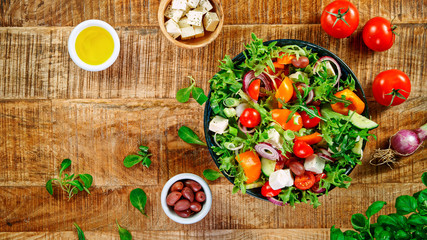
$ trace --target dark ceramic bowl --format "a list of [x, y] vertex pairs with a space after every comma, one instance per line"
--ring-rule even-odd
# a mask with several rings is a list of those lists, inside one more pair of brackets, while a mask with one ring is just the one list
[[[365, 109], [362, 115], [369, 118], [369, 111], [365, 95], [360, 83], [354, 74], [348, 66], [337, 56], [333, 53], [326, 49], [317, 45], [307, 42], [299, 40], [289, 39], [280, 39], [278, 40], [273, 40], [265, 42], [264, 41], [264, 45], [267, 45], [272, 42], [277, 42], [277, 46], [293, 45], [297, 45], [301, 47], [307, 47], [307, 49], [311, 49], [313, 53], [318, 53], [318, 57], [329, 56], [335, 59], [339, 64], [341, 68], [342, 74], [341, 79], [346, 79], [348, 75], [352, 76], [356, 83], [356, 94], [364, 101], [365, 105]], [[213, 152], [212, 147], [214, 145], [213, 134], [209, 130], [209, 124], [211, 117], [213, 113], [208, 100], [207, 104], [205, 105], [204, 120], [204, 130], [207, 144], [211, 155], [214, 161], [219, 169], [220, 164], [218, 160], [218, 156]], [[260, 190], [262, 188], [256, 188], [254, 189], [247, 190], [248, 194], [260, 199], [267, 200], [267, 198], [261, 195]], [[238, 63], [242, 63], [245, 59], [243, 52], [242, 52], [233, 58], [233, 62]], [[234, 183], [234, 178], [227, 175], [222, 172], [225, 177], [232, 183]], [[352, 167], [349, 165], [346, 172], [347, 175], [351, 173], [354, 167]], [[366, 144], [365, 140], [362, 149], [364, 150]], [[209, 92], [208, 98], [210, 99], [211, 92]], [[335, 187], [333, 185], [330, 190], [331, 190]]]

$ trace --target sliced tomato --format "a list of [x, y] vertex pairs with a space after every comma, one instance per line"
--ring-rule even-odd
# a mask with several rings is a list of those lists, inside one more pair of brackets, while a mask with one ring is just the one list
[[261, 189], [261, 194], [266, 197], [272, 197], [276, 196], [280, 193], [282, 189], [273, 190], [269, 184], [269, 181], [267, 181], [263, 186]]
[[315, 177], [313, 173], [308, 171], [305, 171], [305, 173], [301, 175], [295, 177], [295, 181], [294, 183], [295, 187], [302, 190], [306, 190], [311, 188], [314, 185], [315, 181]]
[[324, 173], [319, 173], [321, 174], [317, 174], [315, 177], [315, 182], [317, 182], [315, 183], [320, 182], [321, 179], [323, 179], [327, 178], [327, 175]]
[[253, 99], [257, 101], [259, 98], [260, 89], [261, 81], [260, 79], [255, 79], [257, 80], [252, 81], [249, 86], [248, 89], [249, 96]]
[[[287, 77], [286, 76], [283, 80], [276, 93], [275, 96], [277, 99], [281, 99], [285, 104], [287, 102], [292, 98], [294, 90], [293, 88], [292, 81]], [[282, 105], [279, 101], [279, 109], [280, 107], [281, 109]]]

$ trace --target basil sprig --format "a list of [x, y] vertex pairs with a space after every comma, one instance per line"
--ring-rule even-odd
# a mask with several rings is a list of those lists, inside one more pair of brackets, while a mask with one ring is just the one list
[[153, 155], [149, 153], [148, 152], [149, 148], [146, 146], [142, 146], [142, 144], [139, 148], [138, 155], [130, 155], [126, 156], [123, 162], [124, 166], [128, 168], [129, 168], [141, 162], [142, 162], [142, 165], [148, 168], [150, 167], [151, 163], [152, 163], [150, 158], [149, 157]]
[[207, 101], [208, 99], [206, 95], [204, 93], [203, 89], [195, 86], [195, 81], [193, 77], [189, 76], [187, 77], [190, 78], [191, 82], [191, 84], [189, 87], [178, 90], [177, 95], [176, 93], [176, 98], [179, 102], [184, 103], [188, 101], [190, 97], [190, 94], [192, 94], [192, 97], [201, 105]]

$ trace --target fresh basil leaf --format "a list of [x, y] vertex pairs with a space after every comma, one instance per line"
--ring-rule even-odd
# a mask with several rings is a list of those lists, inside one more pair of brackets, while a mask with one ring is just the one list
[[145, 211], [145, 207], [147, 200], [147, 196], [145, 192], [141, 189], [139, 188], [135, 188], [137, 189], [132, 190], [130, 194], [130, 201], [132, 205], [136, 208], [144, 215], [148, 217]]
[[406, 228], [407, 224], [407, 218], [404, 216], [394, 213], [390, 214], [387, 215], [392, 218], [394, 221], [399, 227], [397, 228], [402, 229]]
[[72, 180], [74, 181], [66, 182], [69, 184], [78, 188], [78, 190], [83, 191], [83, 185], [77, 180]]
[[422, 175], [422, 181], [426, 187], [427, 185], [427, 172], [424, 172]]
[[397, 240], [404, 240], [411, 239], [411, 235], [410, 235], [404, 231], [403, 230], [399, 230], [395, 233], [394, 238]]
[[367, 226], [368, 222], [366, 218], [362, 214], [358, 213], [355, 214], [351, 216], [351, 222], [355, 230], [360, 231], [364, 230]]
[[45, 185], [47, 191], [48, 191], [50, 195], [53, 195], [53, 190], [52, 183], [53, 179], [51, 179], [46, 183], [46, 187]]
[[378, 223], [384, 227], [391, 227], [396, 229], [400, 229], [400, 225], [398, 223], [394, 218], [387, 215], [380, 215], [377, 220]]
[[118, 228], [120, 239], [121, 240], [132, 240], [132, 236], [130, 232], [126, 229], [121, 227], [118, 223], [116, 219], [116, 223]]
[[64, 159], [61, 164], [61, 168], [59, 174], [60, 176], [64, 170], [68, 168], [71, 164], [71, 160], [69, 159]]
[[385, 204], [386, 206], [386, 202], [382, 201], [378, 201], [374, 202], [372, 205], [371, 204], [368, 208], [366, 212], [366, 217], [367, 215], [368, 219], [370, 218], [377, 213], [382, 209]]
[[412, 212], [416, 212], [417, 206], [417, 202], [415, 198], [411, 196], [407, 195], [402, 195], [404, 196], [399, 196], [396, 200], [395, 206], [398, 214], [403, 215], [404, 215], [408, 214]]
[[392, 233], [391, 233], [387, 231], [384, 231], [380, 233], [377, 239], [378, 240], [389, 240], [394, 239], [391, 237], [393, 237]]
[[73, 223], [77, 230], [78, 235], [78, 239], [81, 240], [85, 240], [85, 236], [84, 233], [80, 227], [75, 223]]
[[141, 145], [140, 147], [139, 145], [139, 149], [143, 152], [147, 153], [149, 149], [149, 147]]
[[427, 189], [423, 189], [425, 190], [419, 192], [418, 197], [417, 195], [418, 211], [419, 211], [421, 215], [427, 215]]
[[183, 103], [187, 102], [189, 100], [191, 92], [192, 92], [193, 86], [192, 84], [192, 86], [178, 90], [177, 94], [176, 95], [176, 99], [179, 101], [177, 102]]
[[152, 163], [150, 158], [147, 156], [143, 158], [142, 165], [148, 168], [150, 167], [151, 163]]
[[205, 95], [203, 90], [202, 88], [194, 87], [193, 86], [192, 92], [192, 96], [200, 105], [204, 105], [202, 104], [205, 103], [208, 99], [206, 95]]
[[93, 181], [93, 177], [89, 174], [79, 174], [80, 179], [83, 181], [85, 189], [86, 188], [90, 188], [91, 186]]
[[143, 157], [142, 157], [138, 155], [129, 155], [127, 156], [126, 156], [123, 162], [124, 166], [128, 168], [129, 168], [137, 164], [143, 160]]
[[203, 175], [206, 179], [210, 181], [214, 181], [220, 177], [223, 176], [221, 173], [212, 169], [207, 169], [203, 171]]
[[330, 230], [330, 239], [333, 240], [343, 240], [345, 239], [344, 236], [343, 232], [338, 228], [335, 228], [335, 225], [333, 225]]
[[358, 236], [359, 238], [360, 234], [357, 232], [352, 230], [348, 230], [344, 232], [344, 235], [346, 240], [351, 239], [357, 239]]
[[422, 216], [418, 214], [411, 214], [413, 215], [409, 216], [407, 223], [416, 226], [427, 226], [427, 216]]
[[205, 146], [207, 146], [207, 144], [200, 140], [200, 139], [193, 130], [185, 126], [182, 126], [178, 131], [178, 136], [185, 142], [192, 144], [197, 144]]
[[385, 231], [385, 230], [382, 226], [378, 226], [374, 228], [374, 238], [376, 239], [380, 237], [381, 233]]

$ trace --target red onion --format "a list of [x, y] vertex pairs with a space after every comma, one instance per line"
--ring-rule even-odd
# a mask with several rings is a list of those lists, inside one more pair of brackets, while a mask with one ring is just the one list
[[[263, 73], [257, 76], [255, 76], [255, 72], [252, 70], [251, 70], [244, 75], [243, 80], [243, 89], [245, 93], [248, 93], [248, 89], [251, 82], [256, 79], [260, 79], [264, 84], [264, 86], [265, 90], [270, 91], [272, 90], [271, 84], [271, 80], [269, 76]], [[255, 100], [251, 99], [255, 102], [257, 101]]]
[[278, 206], [284, 206], [288, 204], [286, 203], [284, 203], [272, 197], [268, 197], [267, 199], [274, 204]]
[[[309, 93], [305, 102], [307, 104], [311, 103], [311, 102], [313, 99], [314, 95], [314, 91], [312, 89]], [[302, 88], [306, 88], [311, 87], [303, 83], [301, 83], [297, 85], [298, 87], [298, 85], [304, 87]]]
[[276, 160], [280, 159], [281, 153], [273, 147], [272, 146], [272, 145], [268, 143], [262, 142], [263, 143], [259, 143], [254, 147], [257, 152], [261, 157], [266, 158], [272, 160]]
[[319, 148], [319, 152], [320, 150], [322, 154], [323, 152], [323, 154], [328, 156], [331, 157], [331, 153], [327, 150], [323, 148]]
[[322, 153], [318, 153], [318, 156], [326, 160], [327, 161], [335, 162], [337, 160], [333, 158], [332, 157]]
[[334, 86], [339, 82], [341, 75], [341, 69], [337, 61], [333, 58], [328, 56], [323, 56], [325, 57], [320, 58], [316, 63], [313, 68], [313, 74], [316, 74], [317, 72], [317, 68], [320, 63], [324, 61], [328, 61], [332, 62], [335, 66], [337, 70], [337, 77], [336, 81], [333, 86]]
[[320, 188], [320, 186], [318, 182], [317, 183], [316, 182], [310, 190], [315, 193], [322, 193], [326, 191], [326, 189], [324, 188]]
[[254, 132], [255, 132], [256, 129], [254, 128], [250, 130], [249, 130], [244, 126], [241, 125], [240, 121], [238, 121], [238, 127], [242, 132], [246, 134], [250, 134]]

